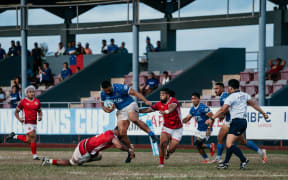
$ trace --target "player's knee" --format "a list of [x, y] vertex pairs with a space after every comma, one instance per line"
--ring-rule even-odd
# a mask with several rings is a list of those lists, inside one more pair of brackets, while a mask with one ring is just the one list
[[197, 148], [198, 149], [202, 149], [203, 142], [199, 140], [197, 140], [196, 139], [195, 144]]
[[241, 139], [237, 142], [239, 142], [239, 144], [244, 145], [246, 145], [248, 141], [249, 140]]
[[160, 147], [165, 147], [169, 144], [168, 143], [167, 141], [162, 141], [164, 142], [160, 142]]
[[233, 144], [231, 143], [226, 143], [226, 147], [227, 149], [231, 147]]

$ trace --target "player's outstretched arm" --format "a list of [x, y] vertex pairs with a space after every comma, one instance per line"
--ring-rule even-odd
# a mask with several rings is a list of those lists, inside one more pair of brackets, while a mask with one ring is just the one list
[[139, 110], [140, 113], [150, 113], [155, 111], [151, 108], [149, 106], [148, 108], [144, 108]]
[[189, 120], [193, 117], [189, 114], [182, 120], [183, 123], [187, 123], [189, 121], [191, 121]]
[[161, 115], [162, 114], [168, 114], [176, 110], [177, 106], [177, 104], [175, 103], [171, 104], [169, 104], [168, 107], [168, 109], [164, 111], [159, 111]]
[[129, 152], [132, 159], [133, 157], [134, 159], [134, 148], [132, 145], [131, 148], [128, 147], [122, 143], [121, 143], [119, 139], [115, 137], [112, 141], [113, 145], [118, 149], [122, 150], [123, 151]]
[[130, 88], [129, 91], [129, 95], [134, 96], [141, 100], [148, 106], [152, 106], [152, 102], [148, 101], [143, 95], [132, 88]]
[[24, 119], [20, 118], [19, 111], [20, 113], [20, 109], [16, 108], [15, 112], [14, 113], [15, 116], [18, 121], [22, 123], [24, 122]]
[[249, 105], [262, 114], [265, 119], [268, 119], [269, 117], [262, 109], [262, 108], [257, 105], [254, 101], [250, 99], [249, 101], [248, 99], [248, 105]]
[[222, 108], [218, 110], [211, 118], [213, 121], [217, 118], [219, 118], [220, 116], [220, 118], [224, 116], [225, 115], [225, 111], [226, 113], [229, 109], [229, 105], [225, 104], [221, 107]]

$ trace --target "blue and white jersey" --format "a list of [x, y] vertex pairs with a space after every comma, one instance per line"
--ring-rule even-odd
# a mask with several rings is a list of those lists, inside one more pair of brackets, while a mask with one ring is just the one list
[[198, 124], [197, 130], [198, 129], [200, 131], [206, 131], [208, 127], [209, 126], [205, 124], [206, 120], [210, 119], [209, 118], [207, 115], [207, 113], [211, 112], [210, 108], [206, 105], [202, 103], [201, 103], [197, 106], [199, 107], [192, 106], [189, 113], [191, 116], [195, 118]]
[[120, 110], [131, 104], [131, 103], [135, 101], [133, 99], [129, 94], [130, 87], [128, 85], [118, 84], [113, 84], [113, 93], [112, 95], [108, 95], [103, 91], [101, 91], [101, 101], [104, 102], [106, 100], [112, 100], [114, 102], [115, 106], [118, 110]]
[[[223, 92], [220, 98], [220, 106], [222, 107], [224, 104], [225, 99], [229, 96], [229, 93], [225, 92]], [[225, 115], [225, 119], [227, 123], [228, 122], [231, 120], [231, 116], [229, 112], [228, 111]]]
[[242, 119], [246, 119], [247, 117], [247, 103], [251, 98], [251, 96], [246, 93], [240, 91], [236, 91], [229, 95], [229, 96], [224, 102], [224, 104], [229, 105], [229, 109], [231, 116], [231, 118], [232, 120], [237, 118]]

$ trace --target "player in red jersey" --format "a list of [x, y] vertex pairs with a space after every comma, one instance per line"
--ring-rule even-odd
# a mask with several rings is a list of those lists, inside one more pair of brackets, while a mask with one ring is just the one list
[[164, 167], [164, 155], [166, 160], [168, 159], [171, 154], [175, 152], [177, 146], [181, 140], [183, 132], [183, 127], [181, 119], [181, 116], [180, 105], [175, 97], [175, 92], [167, 88], [163, 88], [160, 92], [160, 101], [148, 108], [141, 109], [139, 113], [149, 113], [155, 111], [159, 111], [161, 115], [162, 114], [164, 118], [164, 122], [162, 130], [160, 137], [160, 146], [159, 155], [160, 163], [159, 167]]
[[94, 136], [80, 141], [75, 149], [73, 154], [70, 160], [61, 160], [51, 159], [47, 157], [44, 157], [42, 161], [42, 166], [47, 165], [56, 165], [60, 166], [77, 165], [81, 165], [88, 162], [94, 161], [98, 161], [102, 159], [101, 151], [112, 146], [113, 145], [117, 148], [127, 152], [130, 154], [130, 158], [133, 159], [134, 157], [134, 148], [132, 145], [130, 148], [123, 144], [122, 144], [118, 138], [119, 134], [118, 127], [117, 127], [113, 130], [109, 130], [97, 136]]
[[[33, 155], [33, 160], [40, 160], [36, 152], [36, 136], [37, 122], [37, 118], [38, 116], [38, 121], [42, 121], [42, 116], [41, 105], [39, 100], [35, 98], [35, 90], [34, 86], [28, 86], [25, 90], [26, 97], [20, 101], [16, 108], [15, 112], [15, 116], [19, 121], [19, 122], [23, 124], [24, 130], [26, 134], [27, 135], [17, 135], [13, 132], [9, 134], [6, 138], [7, 142], [8, 141], [12, 139], [17, 139], [26, 143], [30, 143], [30, 147]], [[23, 111], [24, 116], [20, 118], [19, 111]]]

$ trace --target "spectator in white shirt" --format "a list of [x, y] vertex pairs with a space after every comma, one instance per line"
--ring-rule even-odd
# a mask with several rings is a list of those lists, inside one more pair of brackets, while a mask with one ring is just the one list
[[59, 43], [59, 48], [57, 50], [54, 55], [57, 56], [64, 55], [66, 50], [65, 47], [64, 47], [62, 42]]
[[163, 77], [161, 83], [162, 87], [163, 86], [168, 83], [171, 79], [171, 78], [168, 73], [169, 72], [165, 71], [163, 73]]

